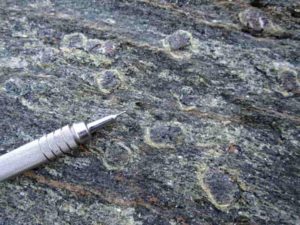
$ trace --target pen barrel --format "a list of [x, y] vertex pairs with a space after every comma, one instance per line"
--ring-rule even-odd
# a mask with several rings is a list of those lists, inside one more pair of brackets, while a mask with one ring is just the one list
[[36, 167], [42, 164], [53, 160], [59, 156], [79, 147], [77, 142], [78, 136], [74, 128], [69, 126], [64, 127], [44, 136], [37, 140], [33, 141], [18, 148], [4, 155], [0, 156], [0, 181], [2, 181], [15, 176], [23, 172]]

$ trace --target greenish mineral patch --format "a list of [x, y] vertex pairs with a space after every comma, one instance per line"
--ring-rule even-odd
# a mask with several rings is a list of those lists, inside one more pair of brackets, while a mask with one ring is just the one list
[[102, 91], [104, 93], [111, 93], [112, 91], [120, 86], [122, 82], [122, 78], [120, 74], [117, 70], [106, 70], [101, 73], [102, 74], [97, 74], [95, 80], [96, 78], [96, 82], [101, 92]]
[[72, 33], [74, 34], [66, 35], [64, 36], [62, 41], [61, 46], [66, 48], [81, 49], [85, 49], [85, 48], [87, 44], [87, 39], [84, 34], [78, 33]]
[[238, 186], [228, 175], [217, 169], [206, 169], [202, 167], [199, 170], [199, 182], [202, 189], [206, 194], [209, 201], [217, 208], [223, 211], [226, 210], [234, 204], [234, 202], [238, 200], [240, 194]]
[[[110, 170], [121, 170], [131, 161], [132, 155], [132, 150], [123, 143], [111, 143], [111, 145], [104, 150], [105, 152], [103, 160], [105, 167]], [[112, 145], [113, 145], [113, 147], [109, 147]]]
[[76, 64], [86, 66], [91, 66], [97, 68], [106, 68], [111, 65], [112, 61], [105, 56], [101, 55], [98, 55], [90, 54], [82, 50], [78, 50], [78, 49], [75, 50], [63, 49], [63, 54], [67, 62], [71, 63], [72, 64]]
[[300, 45], [299, 0], [128, 0], [116, 1], [106, 0], [96, 1], [74, 0], [26, 0], [20, 1], [0, 0], [0, 155], [73, 122], [92, 121], [113, 113], [126, 111], [118, 120], [98, 132], [88, 144], [80, 146], [79, 150], [0, 184], [0, 225], [165, 225], [300, 225], [299, 209], [300, 103]]

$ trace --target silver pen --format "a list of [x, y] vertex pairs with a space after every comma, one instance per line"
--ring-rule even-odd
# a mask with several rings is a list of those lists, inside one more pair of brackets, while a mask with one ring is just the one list
[[58, 157], [75, 149], [81, 144], [85, 143], [91, 139], [91, 134], [103, 127], [109, 123], [115, 121], [118, 116], [125, 112], [119, 113], [121, 114], [110, 115], [103, 118], [87, 124], [83, 122], [76, 123], [71, 126], [68, 125], [49, 134], [45, 135], [39, 139], [35, 140], [16, 149], [5, 154], [0, 156], [0, 181], [4, 181], [21, 173], [53, 160]]

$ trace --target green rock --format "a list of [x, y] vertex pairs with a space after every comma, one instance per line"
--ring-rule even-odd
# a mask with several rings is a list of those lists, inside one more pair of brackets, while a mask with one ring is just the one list
[[91, 121], [106, 115], [126, 110], [126, 114], [94, 136], [93, 140], [78, 151], [0, 184], [0, 225], [64, 224], [119, 225], [210, 225], [299, 224], [299, 178], [300, 120], [299, 81], [300, 31], [297, 0], [226, 1], [212, 0], [187, 1], [159, 0], [90, 1], [80, 0], [27, 0], [21, 1], [1, 0], [0, 8], [0, 154], [4, 154], [30, 141], [70, 123], [81, 121]]

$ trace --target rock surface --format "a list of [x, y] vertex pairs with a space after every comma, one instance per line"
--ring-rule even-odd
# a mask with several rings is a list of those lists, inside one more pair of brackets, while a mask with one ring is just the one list
[[116, 123], [99, 132], [90, 144], [81, 147], [80, 151], [0, 184], [0, 225], [30, 224], [157, 225], [205, 225], [296, 224], [300, 224], [299, 199], [300, 108], [299, 95], [300, 35], [299, 2], [295, 0], [241, 0], [237, 1], [203, 0], [124, 0], [120, 1], [50, 0], [27, 0], [23, 1], [1, 0], [0, 5], [0, 133], [0, 155], [69, 123], [80, 121], [90, 121], [111, 113], [127, 110], [127, 114]]

